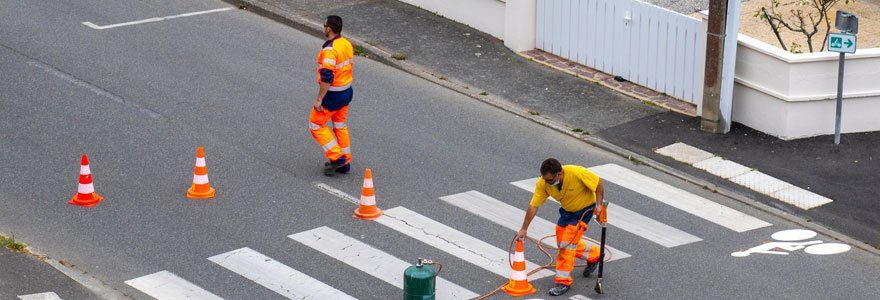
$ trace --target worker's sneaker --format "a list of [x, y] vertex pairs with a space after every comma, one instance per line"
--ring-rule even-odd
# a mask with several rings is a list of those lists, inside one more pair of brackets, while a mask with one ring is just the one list
[[571, 288], [569, 287], [571, 286], [558, 283], [548, 291], [551, 296], [559, 296], [564, 294]]
[[325, 176], [333, 176], [339, 168], [343, 167], [346, 163], [346, 159], [345, 158], [341, 158], [334, 161], [326, 162], [324, 167], [323, 172]]
[[588, 263], [583, 272], [583, 276], [586, 277], [588, 277], [594, 272], [598, 265], [598, 261], [597, 261], [593, 263]]

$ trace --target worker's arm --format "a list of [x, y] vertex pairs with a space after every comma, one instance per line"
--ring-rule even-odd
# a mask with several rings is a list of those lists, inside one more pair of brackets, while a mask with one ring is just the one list
[[319, 90], [317, 99], [313, 105], [314, 108], [318, 111], [323, 111], [322, 102], [330, 86], [330, 82], [325, 82], [321, 81], [319, 85]]
[[526, 212], [522, 227], [521, 228], [516, 237], [518, 239], [522, 239], [527, 236], [527, 230], [531, 222], [535, 216], [538, 210], [538, 208], [539, 207], [530, 205]]

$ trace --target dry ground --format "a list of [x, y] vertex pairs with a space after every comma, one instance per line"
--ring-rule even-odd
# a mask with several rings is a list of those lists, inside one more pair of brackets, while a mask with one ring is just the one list
[[[844, 10], [859, 16], [858, 49], [876, 48], [880, 47], [880, 0], [861, 0], [845, 4], [842, 0], [832, 11]], [[778, 47], [779, 43], [766, 20], [755, 17], [755, 12], [760, 10], [762, 6], [770, 8], [771, 0], [747, 0], [742, 2], [740, 32]], [[781, 35], [787, 47], [792, 50], [789, 46], [794, 42], [801, 45], [800, 50], [805, 53], [809, 52], [805, 36], [800, 33], [792, 32], [784, 28], [780, 28]], [[814, 51], [818, 52], [822, 42], [826, 36], [824, 25], [820, 25], [820, 31], [813, 38]], [[785, 16], [790, 14], [787, 8], [780, 6], [776, 11]], [[834, 12], [831, 14], [831, 31], [835, 33], [834, 23]], [[793, 0], [781, 0], [785, 3]]]

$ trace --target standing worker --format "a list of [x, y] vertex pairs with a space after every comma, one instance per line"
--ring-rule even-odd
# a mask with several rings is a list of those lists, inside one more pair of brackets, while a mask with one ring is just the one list
[[[353, 92], [351, 85], [353, 80], [353, 60], [354, 53], [352, 44], [345, 38], [341, 34], [343, 24], [342, 17], [332, 15], [327, 17], [324, 27], [324, 34], [327, 39], [318, 55], [317, 79], [319, 86], [318, 98], [313, 104], [309, 119], [309, 126], [310, 132], [319, 145], [323, 148], [324, 154], [328, 159], [323, 170], [325, 175], [332, 176], [336, 173], [347, 173], [350, 169], [350, 164], [352, 159], [349, 133], [346, 121]], [[328, 119], [333, 121], [333, 133], [326, 126]]]
[[[571, 274], [574, 268], [575, 258], [583, 259], [587, 246], [582, 237], [593, 214], [598, 214], [596, 203], [602, 203], [604, 194], [603, 183], [597, 175], [584, 167], [575, 165], [561, 165], [559, 161], [553, 158], [548, 158], [540, 166], [541, 179], [538, 180], [521, 228], [517, 235], [517, 239], [522, 239], [527, 236], [527, 229], [540, 207], [550, 195], [561, 203], [559, 210], [560, 216], [556, 225], [556, 238], [558, 249], [556, 265], [555, 286], [549, 290], [549, 294], [553, 296], [562, 295], [568, 291], [573, 281]], [[595, 269], [598, 264], [600, 253], [599, 248], [593, 244], [588, 252], [587, 257], [587, 265], [583, 273], [583, 277], [588, 277]]]

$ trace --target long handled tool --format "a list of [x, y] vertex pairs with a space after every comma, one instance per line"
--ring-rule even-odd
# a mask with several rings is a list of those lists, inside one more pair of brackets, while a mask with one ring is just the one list
[[600, 253], [598, 270], [598, 274], [596, 284], [594, 290], [599, 294], [603, 294], [603, 274], [605, 247], [606, 230], [607, 216], [607, 210], [608, 202], [603, 201], [602, 208], [597, 219], [602, 228], [601, 230], [600, 245]]

